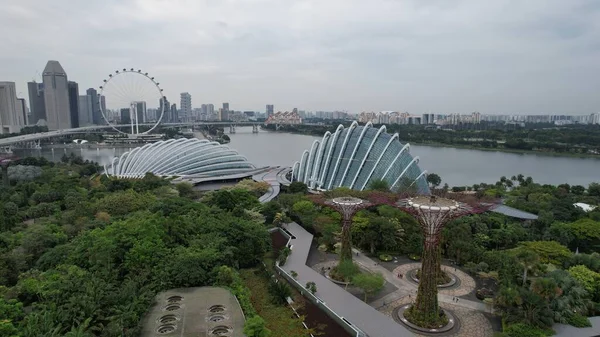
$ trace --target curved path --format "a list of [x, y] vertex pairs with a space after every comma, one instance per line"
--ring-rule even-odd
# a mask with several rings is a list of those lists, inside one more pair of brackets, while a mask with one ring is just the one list
[[414, 334], [404, 327], [396, 323], [393, 319], [378, 311], [373, 307], [357, 298], [329, 280], [324, 276], [306, 265], [307, 260], [313, 237], [312, 235], [299, 225], [295, 223], [290, 223], [282, 226], [296, 238], [291, 239], [292, 251], [285, 264], [282, 268], [287, 272], [294, 271], [298, 274], [297, 279], [300, 284], [305, 284], [310, 281], [315, 282], [317, 289], [316, 295], [324, 302], [336, 313], [363, 331], [370, 337], [403, 337], [414, 336]]

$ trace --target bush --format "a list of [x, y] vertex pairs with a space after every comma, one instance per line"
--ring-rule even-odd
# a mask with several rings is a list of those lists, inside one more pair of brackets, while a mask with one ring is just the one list
[[390, 255], [386, 254], [382, 254], [378, 256], [381, 261], [388, 262], [393, 260], [393, 257]]
[[545, 329], [547, 330], [542, 329], [522, 323], [517, 323], [519, 324], [514, 324], [509, 326], [505, 329], [504, 334], [509, 337], [541, 337], [552, 336], [554, 333], [554, 331], [550, 329]]
[[409, 254], [408, 257], [410, 260], [416, 261], [420, 260], [420, 256], [416, 254]]
[[487, 298], [491, 298], [494, 296], [494, 292], [492, 290], [485, 288], [481, 288], [476, 291], [476, 296], [479, 300], [483, 300]]
[[273, 296], [272, 300], [274, 304], [281, 305], [285, 305], [287, 302], [287, 298], [291, 296], [292, 294], [291, 288], [284, 282], [280, 280], [275, 279], [271, 279], [269, 286], [269, 293]]
[[277, 260], [278, 261], [280, 266], [283, 266], [286, 262], [288, 257], [291, 253], [291, 249], [290, 248], [286, 246], [281, 250]]
[[568, 324], [578, 328], [591, 327], [591, 323], [588, 318], [580, 314], [574, 314], [567, 318], [567, 322]]

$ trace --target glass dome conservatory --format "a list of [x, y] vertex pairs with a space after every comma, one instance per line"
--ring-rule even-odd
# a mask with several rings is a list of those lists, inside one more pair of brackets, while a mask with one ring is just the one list
[[249, 172], [256, 168], [236, 151], [224, 145], [206, 140], [195, 139], [173, 139], [144, 145], [113, 159], [111, 164], [105, 167], [105, 174], [123, 178], [141, 178], [149, 172], [159, 176], [176, 176], [180, 177], [193, 176], [212, 177]]
[[419, 158], [409, 155], [410, 145], [401, 143], [398, 138], [398, 134], [391, 135], [387, 133], [385, 125], [378, 129], [373, 128], [371, 122], [363, 126], [359, 126], [357, 122], [353, 122], [349, 128], [339, 125], [334, 133], [326, 132], [321, 140], [315, 140], [310, 149], [304, 151], [299, 162], [294, 163], [292, 172], [294, 180], [304, 182], [310, 189], [328, 190], [340, 187], [346, 187], [357, 190], [363, 190], [368, 188], [370, 182], [377, 180], [385, 180], [393, 191], [401, 191], [414, 188], [419, 194], [429, 194], [429, 189], [426, 179], [426, 171], [422, 171], [418, 166]]

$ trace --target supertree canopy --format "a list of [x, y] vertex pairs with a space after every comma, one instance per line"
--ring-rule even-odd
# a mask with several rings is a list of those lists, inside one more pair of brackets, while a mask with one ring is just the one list
[[338, 197], [325, 201], [323, 204], [339, 212], [342, 216], [342, 228], [340, 261], [348, 260], [352, 260], [351, 245], [351, 231], [352, 217], [360, 210], [374, 205], [370, 202], [359, 198], [351, 197]]

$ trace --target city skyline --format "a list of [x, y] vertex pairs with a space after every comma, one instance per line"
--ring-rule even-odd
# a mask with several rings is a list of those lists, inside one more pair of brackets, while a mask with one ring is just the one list
[[[7, 28], [0, 41], [10, 52], [0, 56], [4, 71], [2, 80], [16, 82], [19, 97], [26, 97], [26, 83], [35, 78], [39, 83], [42, 66], [50, 59], [59, 60], [71, 78], [75, 79], [81, 88], [98, 87], [105, 76], [119, 67], [138, 67], [149, 71], [159, 79], [167, 97], [174, 98], [188, 91], [198, 103], [234, 102], [235, 106], [262, 112], [266, 104], [273, 104], [283, 111], [298, 107], [303, 110], [345, 110], [355, 113], [366, 111], [399, 110], [415, 113], [461, 113], [476, 111], [487, 114], [587, 114], [600, 111], [600, 99], [595, 91], [600, 85], [600, 23], [600, 3], [592, 1], [548, 1], [534, 0], [526, 2], [465, 0], [449, 3], [437, 1], [330, 1], [326, 2], [261, 0], [256, 2], [112, 1], [88, 4], [59, 0], [49, 5], [41, 1], [30, 0], [8, 5], [0, 15]], [[40, 22], [53, 22], [53, 29], [44, 29]], [[206, 19], [197, 21], [199, 12]], [[66, 30], [73, 34], [56, 34]]]

